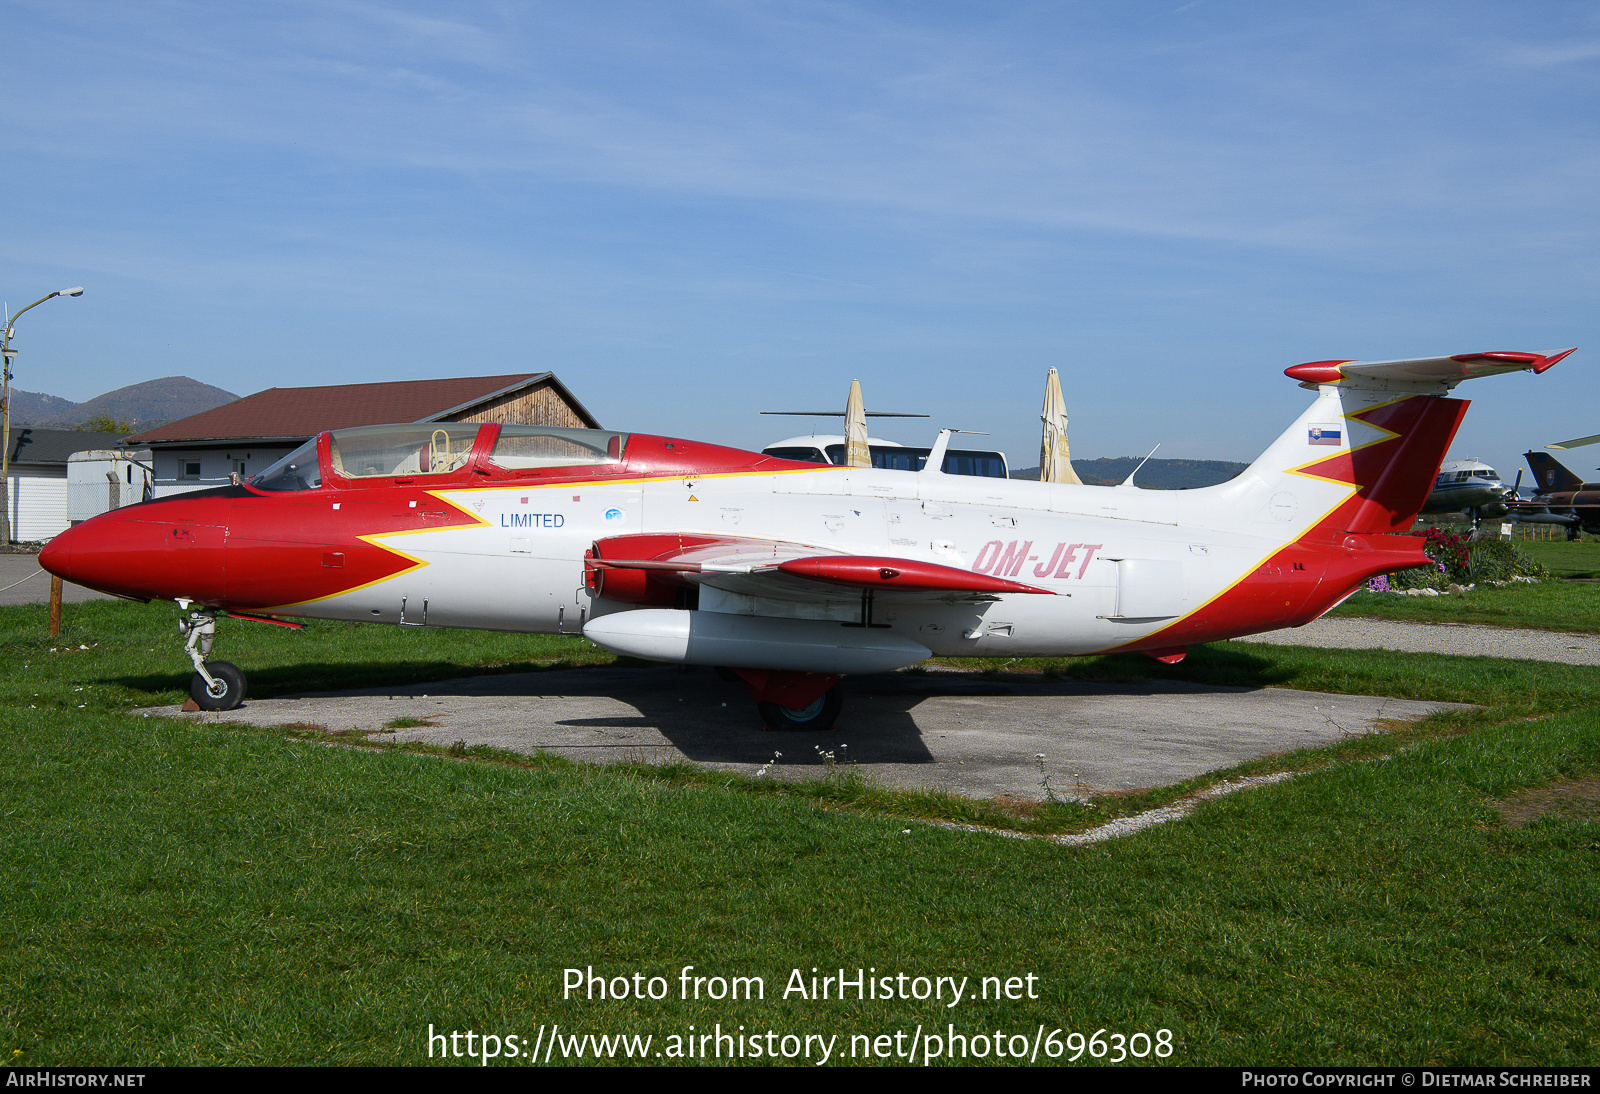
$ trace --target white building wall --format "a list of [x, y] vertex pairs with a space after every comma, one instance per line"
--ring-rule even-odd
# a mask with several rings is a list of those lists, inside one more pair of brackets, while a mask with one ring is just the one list
[[[155, 449], [151, 462], [154, 469], [153, 495], [163, 497], [199, 490], [230, 485], [235, 463], [244, 463], [242, 478], [247, 478], [264, 470], [298, 446], [288, 445], [279, 447], [257, 446], [223, 449]], [[198, 464], [198, 474], [192, 473], [190, 465]]]
[[8, 480], [8, 499], [13, 540], [22, 541], [41, 541], [49, 539], [68, 528], [66, 469], [44, 468], [24, 471], [13, 468]]

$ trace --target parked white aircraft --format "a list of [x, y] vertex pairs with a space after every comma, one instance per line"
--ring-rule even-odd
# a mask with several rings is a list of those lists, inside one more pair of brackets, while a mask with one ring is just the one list
[[508, 425], [393, 425], [326, 432], [242, 485], [145, 502], [96, 517], [61, 534], [41, 553], [41, 564], [67, 580], [127, 597], [173, 599], [186, 609], [195, 701], [213, 710], [237, 707], [246, 690], [237, 667], [208, 659], [217, 616], [242, 613], [530, 632], [581, 633], [615, 652], [666, 662], [724, 666], [740, 674], [772, 727], [829, 729], [840, 709], [839, 675], [893, 670], [933, 656], [1017, 656], [1139, 651], [1170, 663], [1191, 645], [1309, 622], [1376, 574], [1427, 563], [1419, 538], [1407, 535], [1468, 404], [1444, 396], [1462, 380], [1517, 370], [1543, 371], [1565, 356], [1497, 352], [1370, 363], [1319, 361], [1285, 370], [1317, 394], [1310, 407], [1239, 477], [1204, 490], [1154, 491], [944, 474], [952, 430], [942, 431], [921, 471], [824, 466], [655, 435]]
[[1505, 516], [1509, 511], [1508, 501], [1515, 500], [1516, 488], [1503, 482], [1494, 468], [1475, 459], [1446, 460], [1441, 466], [1436, 481], [1423, 506], [1422, 513], [1463, 512], [1468, 514], [1475, 529], [1484, 518], [1492, 519]]
[[[763, 447], [762, 454], [790, 460], [845, 466], [848, 439], [845, 435], [811, 434], [778, 441]], [[948, 448], [944, 456], [943, 470], [945, 474], [1005, 479], [1010, 476], [1006, 456], [1000, 451]], [[913, 447], [877, 438], [867, 438], [870, 465], [874, 468], [920, 472], [925, 466], [932, 448]]]

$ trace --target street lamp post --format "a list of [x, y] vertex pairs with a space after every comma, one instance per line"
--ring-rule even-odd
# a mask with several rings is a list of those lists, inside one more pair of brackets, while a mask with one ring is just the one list
[[17, 353], [10, 346], [15, 321], [22, 314], [41, 303], [58, 296], [81, 296], [84, 290], [81, 285], [53, 292], [25, 307], [6, 319], [0, 339], [0, 393], [0, 544], [9, 546], [12, 539], [11, 518], [11, 500], [9, 494], [10, 417], [9, 384], [11, 377], [11, 362]]

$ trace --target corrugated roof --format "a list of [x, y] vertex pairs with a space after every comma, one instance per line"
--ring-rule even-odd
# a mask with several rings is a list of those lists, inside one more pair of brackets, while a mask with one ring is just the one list
[[430, 420], [498, 394], [550, 378], [565, 395], [566, 391], [549, 371], [540, 373], [292, 388], [273, 388], [133, 436], [128, 441], [135, 444], [216, 440], [284, 438], [307, 438], [325, 430], [371, 425]]

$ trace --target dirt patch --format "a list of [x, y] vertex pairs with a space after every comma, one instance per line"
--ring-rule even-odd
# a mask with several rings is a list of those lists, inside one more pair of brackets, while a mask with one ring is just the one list
[[1562, 779], [1546, 785], [1528, 789], [1504, 801], [1490, 802], [1490, 806], [1500, 813], [1506, 826], [1512, 828], [1520, 828], [1544, 816], [1557, 815], [1576, 820], [1593, 822], [1600, 821], [1600, 774], [1577, 779]]

